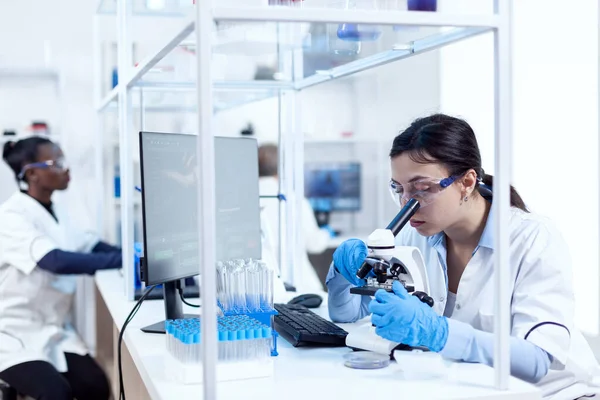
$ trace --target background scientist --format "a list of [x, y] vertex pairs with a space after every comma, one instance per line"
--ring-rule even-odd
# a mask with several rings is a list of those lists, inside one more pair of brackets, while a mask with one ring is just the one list
[[[307, 199], [302, 197], [302, 218], [298, 223], [304, 234], [305, 250], [301, 255], [302, 261], [300, 275], [301, 279], [294, 282], [298, 292], [304, 293], [309, 292], [318, 292], [323, 290], [323, 285], [309, 259], [307, 253], [316, 254], [322, 253], [327, 247], [331, 236], [330, 230], [319, 228], [312, 208]], [[271, 144], [266, 144], [259, 147], [259, 191], [261, 196], [277, 196], [279, 192], [278, 173], [278, 147]], [[278, 260], [279, 238], [279, 200], [272, 198], [261, 199], [261, 216], [266, 225], [268, 236], [269, 247], [274, 254], [275, 260]]]
[[69, 221], [67, 213], [51, 201], [53, 192], [67, 189], [71, 177], [61, 149], [47, 138], [33, 137], [15, 142], [5, 143], [2, 156], [14, 173], [21, 189], [0, 206], [0, 378], [23, 395], [45, 400], [108, 400], [111, 393], [104, 372], [89, 354], [87, 348], [72, 327], [69, 320], [76, 284], [76, 274], [94, 274], [97, 270], [119, 268], [122, 264], [121, 250], [100, 241], [96, 235], [82, 232]]
[[[412, 229], [407, 227], [397, 236], [397, 245], [418, 247], [424, 257], [435, 306], [431, 308], [408, 293], [398, 281], [393, 284], [394, 294], [379, 290], [374, 299], [348, 293], [351, 287], [366, 284], [355, 276], [367, 254], [366, 244], [356, 239], [347, 240], [337, 249], [327, 279], [330, 318], [339, 322], [355, 321], [372, 313], [372, 322], [376, 327], [376, 333], [385, 339], [414, 346], [424, 346], [447, 358], [493, 365], [493, 305], [495, 296], [493, 281], [493, 252], [492, 177], [483, 173], [480, 153], [474, 132], [464, 120], [438, 114], [416, 120], [394, 140], [390, 153], [392, 170], [390, 190], [399, 207], [413, 197], [422, 205], [410, 221]], [[557, 229], [547, 220], [528, 211], [517, 192], [511, 187], [510, 233], [511, 317], [511, 375], [537, 384], [546, 398], [571, 399], [600, 392], [597, 385], [599, 368], [590, 348], [582, 335], [574, 326], [574, 299], [571, 264], [567, 246]]]

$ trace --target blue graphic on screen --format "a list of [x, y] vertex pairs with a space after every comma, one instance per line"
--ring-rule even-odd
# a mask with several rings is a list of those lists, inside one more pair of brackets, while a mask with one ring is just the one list
[[336, 211], [359, 211], [361, 206], [361, 200], [360, 163], [334, 163], [312, 164], [305, 164], [305, 196], [308, 200], [315, 211], [325, 212]]

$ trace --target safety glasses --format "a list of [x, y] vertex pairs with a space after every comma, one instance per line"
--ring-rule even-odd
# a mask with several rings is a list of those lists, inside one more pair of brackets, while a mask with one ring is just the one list
[[21, 181], [24, 177], [26, 172], [31, 169], [36, 168], [40, 168], [45, 169], [52, 168], [59, 171], [64, 171], [68, 169], [68, 166], [64, 158], [59, 159], [33, 163], [25, 165], [22, 169], [18, 176]]
[[438, 197], [441, 192], [455, 182], [459, 175], [455, 175], [442, 179], [420, 179], [409, 183], [404, 186], [393, 180], [390, 180], [389, 185], [389, 190], [392, 198], [398, 207], [402, 207], [407, 201], [413, 198], [418, 201], [421, 207], [429, 205]]

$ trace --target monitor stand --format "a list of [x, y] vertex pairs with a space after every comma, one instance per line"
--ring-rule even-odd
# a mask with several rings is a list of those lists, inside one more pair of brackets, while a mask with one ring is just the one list
[[[171, 281], [163, 284], [163, 294], [165, 310], [165, 315], [167, 320], [174, 319], [194, 318], [198, 318], [200, 315], [183, 314], [182, 309], [182, 302], [178, 292], [179, 281]], [[146, 333], [150, 333], [165, 334], [165, 321], [161, 321], [140, 329]]]
[[325, 226], [329, 225], [330, 217], [330, 213], [329, 211], [315, 210], [314, 213], [318, 226], [321, 228]]

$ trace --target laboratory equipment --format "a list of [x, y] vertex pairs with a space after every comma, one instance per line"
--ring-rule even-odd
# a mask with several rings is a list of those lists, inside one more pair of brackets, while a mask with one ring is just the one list
[[305, 196], [308, 200], [315, 213], [319, 226], [326, 226], [329, 222], [329, 216], [331, 212], [355, 211], [360, 211], [361, 207], [361, 166], [359, 163], [352, 162], [348, 163], [309, 163], [305, 164], [304, 173], [304, 182]]
[[[143, 239], [145, 254], [141, 261], [141, 277], [146, 285], [162, 284], [166, 319], [183, 319], [182, 302], [178, 291], [181, 279], [197, 275], [200, 269], [198, 262], [198, 207], [197, 198], [198, 188], [196, 148], [197, 135], [139, 132], [142, 190]], [[258, 184], [258, 152], [256, 139], [248, 138], [235, 138], [215, 137], [216, 234], [216, 260], [230, 260], [251, 258], [256, 260], [261, 258], [260, 214]], [[164, 333], [164, 320], [141, 330], [145, 332]]]
[[437, 11], [437, 0], [408, 0], [407, 4], [408, 10], [413, 11], [428, 11], [433, 12]]
[[423, 257], [417, 248], [404, 246], [395, 246], [395, 237], [419, 208], [419, 202], [411, 198], [390, 223], [386, 229], [377, 229], [369, 236], [367, 244], [368, 254], [365, 260], [355, 275], [360, 279], [366, 279], [366, 285], [349, 289], [350, 293], [373, 296], [377, 290], [382, 289], [392, 293], [392, 285], [394, 281], [400, 281], [407, 291], [411, 293], [427, 304], [433, 307], [433, 299], [426, 294], [430, 291]]
[[[273, 361], [271, 355], [272, 344], [276, 336], [270, 326], [246, 315], [217, 317], [217, 356], [219, 361], [216, 366], [219, 381], [244, 379], [269, 376], [273, 374]], [[203, 375], [201, 318], [165, 320], [167, 354], [164, 358], [164, 369], [167, 379], [185, 384], [193, 384], [202, 383]]]
[[[359, 24], [351, 23], [343, 23], [338, 25], [337, 36], [340, 39], [346, 41], [359, 42], [375, 41], [381, 36], [382, 32], [380, 28], [376, 25]], [[357, 0], [346, 0], [346, 9], [357, 9]]]
[[[392, 285], [394, 281], [399, 281], [407, 290], [426, 304], [433, 307], [434, 301], [429, 295], [429, 283], [423, 258], [418, 248], [405, 246], [395, 246], [395, 237], [419, 208], [419, 202], [411, 198], [391, 222], [386, 229], [377, 229], [367, 238], [368, 254], [357, 274], [358, 279], [366, 279], [366, 286], [350, 288], [350, 293], [373, 296], [380, 288], [392, 293]], [[349, 334], [346, 339], [346, 345], [353, 348], [367, 350], [389, 355], [396, 349], [405, 345], [382, 338], [375, 333], [375, 327], [367, 324]]]
[[387, 355], [366, 351], [358, 351], [350, 353], [344, 355], [344, 365], [350, 368], [357, 369], [378, 369], [383, 368], [388, 366], [390, 362], [390, 357]]
[[239, 259], [226, 262], [219, 262], [217, 265], [217, 287], [218, 305], [225, 315], [253, 314], [254, 313], [271, 313], [273, 309], [273, 270], [267, 267], [264, 262], [250, 259], [243, 260]]
[[343, 23], [338, 26], [337, 35], [338, 38], [345, 41], [361, 42], [370, 41], [374, 41], [378, 39], [381, 35], [381, 31], [378, 26], [374, 25], [357, 24], [349, 23]]
[[[270, 326], [265, 325], [255, 319], [245, 315], [217, 317], [218, 336], [218, 360], [234, 362], [238, 361], [271, 357], [271, 343], [273, 339]], [[200, 363], [202, 359], [201, 344], [201, 325], [200, 318], [193, 318], [189, 319], [167, 320], [165, 326], [168, 352], [178, 360], [184, 363]]]
[[274, 326], [279, 334], [295, 347], [310, 345], [325, 345], [342, 347], [346, 345], [346, 340], [347, 332], [333, 323], [319, 316], [301, 305], [279, 304], [275, 304], [275, 308], [279, 314], [274, 317]]

